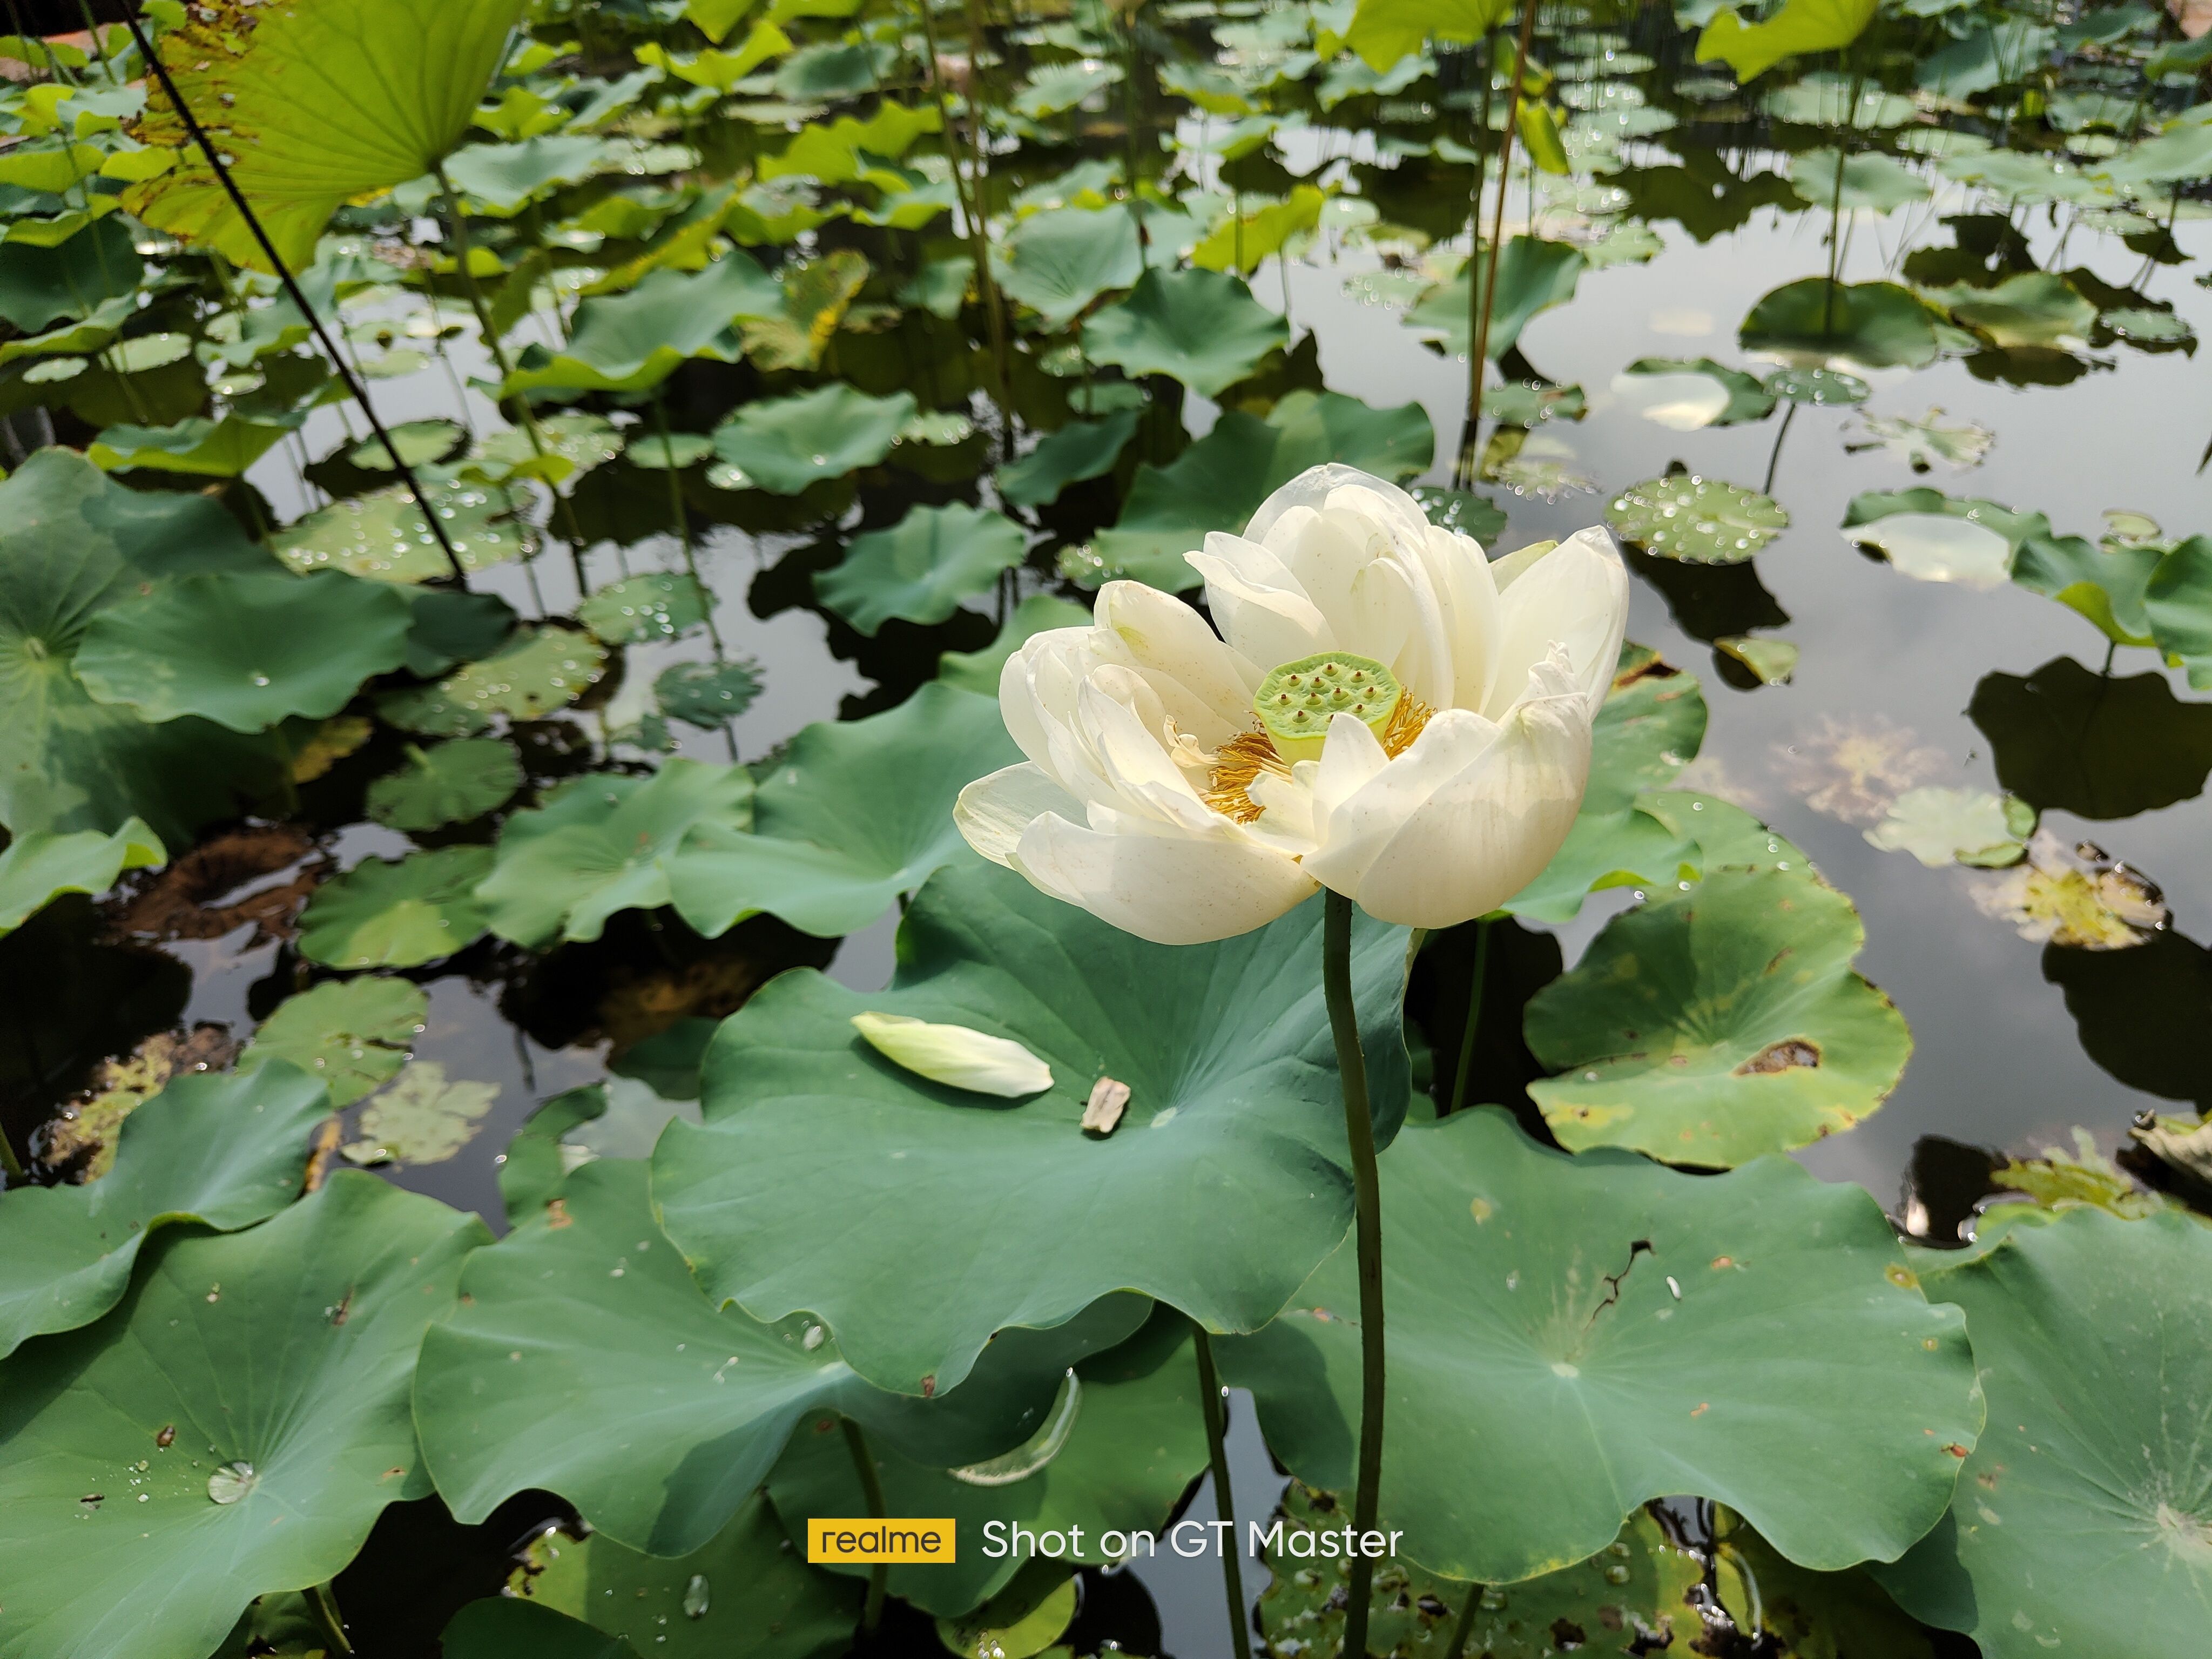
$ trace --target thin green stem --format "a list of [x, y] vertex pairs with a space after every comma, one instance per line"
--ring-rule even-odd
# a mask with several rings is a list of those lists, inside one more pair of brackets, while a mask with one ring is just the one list
[[[1352, 900], [1331, 890], [1325, 896], [1323, 983], [1341, 1083], [1353, 1182], [1362, 1351], [1361, 1416], [1352, 1525], [1356, 1534], [1371, 1530], [1376, 1516], [1383, 1444], [1385, 1356], [1380, 1188], [1368, 1085], [1351, 979]], [[1362, 1553], [1352, 1562], [1343, 1653], [1351, 1659], [1364, 1656], [1375, 1560]]]
[[[855, 1466], [872, 1520], [887, 1519], [885, 1499], [878, 1472], [861, 1426], [848, 1417], [841, 1419], [844, 1436]], [[872, 1635], [879, 1626], [887, 1584], [888, 1564], [879, 1562], [872, 1568], [861, 1628]]]
[[1479, 1583], [1469, 1586], [1468, 1595], [1455, 1625], [1451, 1642], [1443, 1659], [1462, 1659], [1471, 1635], [1474, 1616], [1479, 1607], [1485, 1586]]
[[339, 1654], [352, 1655], [356, 1650], [346, 1635], [343, 1621], [330, 1586], [319, 1584], [310, 1587], [304, 1594]]
[[[929, 81], [940, 117], [939, 138], [959, 202], [975, 280], [977, 297], [986, 313], [988, 334], [998, 383], [996, 394], [1004, 427], [1010, 433], [1012, 418], [1012, 376], [1004, 317], [988, 255], [988, 225], [982, 209], [983, 185], [980, 176], [971, 181], [963, 174], [949, 95], [943, 83], [932, 0], [918, 0], [929, 60]], [[980, 126], [981, 118], [977, 95], [981, 73], [971, 47], [968, 103], [971, 116]]]
[[1237, 1546], [1231, 1474], [1226, 1452], [1224, 1398], [1206, 1330], [1194, 1320], [1192, 1327], [1218, 1520], [1227, 1523], [1229, 1542], [1221, 1553], [1224, 1590], [1227, 1600], [1235, 1659], [1250, 1659], [1249, 1623], [1241, 1577], [1241, 1553]]
[[[1524, 0], [1499, 151], [1498, 183], [1479, 318], [1469, 368], [1468, 412], [1465, 443], [1471, 451], [1478, 424], [1503, 246], [1503, 228], [1521, 94], [1532, 42], [1539, 0]], [[1474, 276], [1472, 260], [1483, 255], [1480, 246], [1471, 251], [1470, 281]]]
[[1477, 936], [1465, 1026], [1448, 1111], [1456, 1113], [1464, 1108], [1484, 998], [1492, 926], [1492, 918], [1486, 916], [1477, 921]]
[[6, 1184], [9, 1186], [20, 1185], [27, 1180], [27, 1171], [9, 1142], [3, 1127], [0, 1127], [0, 1176], [4, 1176]]

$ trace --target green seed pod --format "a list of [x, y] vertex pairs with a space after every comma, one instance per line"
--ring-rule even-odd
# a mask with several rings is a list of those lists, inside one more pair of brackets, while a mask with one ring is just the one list
[[1267, 675], [1255, 695], [1254, 709], [1279, 754], [1290, 761], [1319, 757], [1329, 724], [1337, 714], [1350, 713], [1381, 736], [1405, 695], [1401, 685], [1388, 668], [1374, 659], [1342, 651], [1318, 654], [1279, 665]]

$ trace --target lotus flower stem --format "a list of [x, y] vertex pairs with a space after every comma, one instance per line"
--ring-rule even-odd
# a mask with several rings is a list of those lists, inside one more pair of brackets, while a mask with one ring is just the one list
[[310, 1586], [305, 1594], [325, 1632], [331, 1638], [337, 1653], [350, 1655], [356, 1651], [345, 1632], [343, 1620], [330, 1587], [323, 1584]]
[[27, 1178], [27, 1172], [7, 1138], [4, 1128], [0, 1128], [0, 1183], [8, 1186], [21, 1185]]
[[1476, 920], [1476, 940], [1465, 1026], [1448, 1111], [1456, 1113], [1465, 1107], [1471, 1066], [1484, 999], [1492, 919], [1486, 916]]
[[[1323, 981], [1344, 1099], [1353, 1181], [1362, 1354], [1361, 1413], [1352, 1524], [1355, 1533], [1372, 1529], [1377, 1511], [1383, 1438], [1385, 1359], [1379, 1178], [1366, 1073], [1351, 980], [1351, 941], [1353, 902], [1331, 889], [1325, 893]], [[1363, 1554], [1352, 1562], [1343, 1654], [1352, 1659], [1365, 1655], [1374, 1559]]]
[[147, 66], [252, 234], [285, 290], [353, 398], [358, 404], [396, 470], [400, 474], [449, 564], [453, 580], [465, 589], [467, 576], [443, 522], [375, 411], [365, 387], [331, 338], [321, 318], [307, 298], [218, 150], [183, 97], [167, 65], [148, 36], [134, 7], [124, 9], [124, 20]]
[[[1469, 405], [1462, 453], [1470, 456], [1480, 413], [1503, 244], [1504, 220], [1522, 87], [1527, 69], [1538, 5], [1537, 0], [1524, 0], [1500, 146], [1498, 192], [1481, 295], [1481, 303], [1470, 362]], [[1472, 283], [1474, 259], [1485, 257], [1479, 243], [1471, 250], [1469, 272]]]
[[1456, 1621], [1451, 1642], [1443, 1659], [1462, 1659], [1471, 1634], [1473, 1621], [1485, 1589], [1483, 1584], [1478, 1583], [1470, 1585], [1459, 1618]]
[[1224, 1590], [1227, 1598], [1235, 1659], [1249, 1659], [1250, 1652], [1248, 1617], [1241, 1577], [1241, 1553], [1237, 1540], [1231, 1480], [1226, 1453], [1224, 1403], [1206, 1330], [1194, 1319], [1192, 1328], [1218, 1521], [1227, 1523], [1229, 1542], [1221, 1555]]
[[[880, 1477], [863, 1430], [853, 1419], [847, 1417], [841, 1419], [843, 1433], [854, 1463], [872, 1519], [883, 1520], [888, 1513]], [[872, 1635], [879, 1626], [887, 1587], [888, 1563], [878, 1562], [871, 1570], [862, 1621], [862, 1632]]]

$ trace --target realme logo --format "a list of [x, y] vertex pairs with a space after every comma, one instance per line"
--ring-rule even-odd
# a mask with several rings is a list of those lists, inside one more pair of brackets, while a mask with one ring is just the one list
[[954, 1519], [884, 1520], [864, 1518], [809, 1518], [807, 1530], [807, 1559], [810, 1564], [949, 1564], [956, 1561]]

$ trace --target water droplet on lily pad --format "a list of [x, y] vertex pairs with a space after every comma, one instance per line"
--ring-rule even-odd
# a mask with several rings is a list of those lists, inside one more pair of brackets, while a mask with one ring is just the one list
[[682, 1608], [687, 1617], [695, 1620], [704, 1618], [710, 1607], [710, 1585], [705, 1576], [694, 1574], [690, 1580], [682, 1601]]
[[258, 1485], [258, 1477], [250, 1462], [237, 1461], [219, 1468], [209, 1477], [207, 1490], [210, 1500], [218, 1504], [228, 1505], [240, 1501]]

